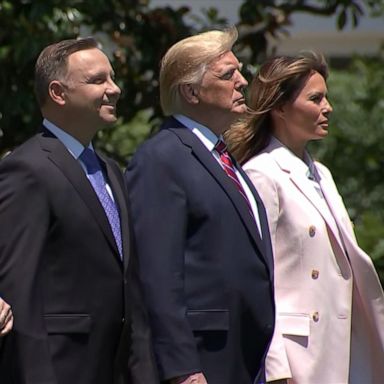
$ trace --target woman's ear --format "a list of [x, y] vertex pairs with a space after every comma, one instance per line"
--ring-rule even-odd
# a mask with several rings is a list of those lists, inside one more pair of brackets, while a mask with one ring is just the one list
[[58, 104], [60, 105], [64, 105], [65, 103], [65, 89], [63, 85], [60, 81], [54, 80], [49, 84], [48, 89], [49, 96], [53, 102]]
[[198, 104], [199, 102], [197, 91], [194, 85], [190, 84], [181, 84], [179, 87], [181, 95], [182, 95], [187, 103], [194, 104]]
[[277, 118], [285, 120], [286, 110], [286, 105], [285, 103], [274, 107], [271, 111], [271, 116], [276, 119]]

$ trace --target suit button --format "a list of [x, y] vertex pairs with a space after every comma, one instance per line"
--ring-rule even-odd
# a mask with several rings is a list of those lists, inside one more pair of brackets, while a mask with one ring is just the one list
[[122, 321], [123, 324], [125, 322], [125, 318], [123, 317], [121, 321]]
[[308, 233], [309, 231], [309, 236], [312, 237], [314, 237], [316, 233], [316, 227], [312, 225], [309, 227]]
[[312, 314], [312, 318], [314, 322], [318, 322], [319, 320], [319, 312], [315, 311], [317, 312], [315, 312]]
[[312, 269], [311, 277], [312, 275], [312, 279], [318, 279], [319, 275], [319, 271], [314, 269], [313, 271]]

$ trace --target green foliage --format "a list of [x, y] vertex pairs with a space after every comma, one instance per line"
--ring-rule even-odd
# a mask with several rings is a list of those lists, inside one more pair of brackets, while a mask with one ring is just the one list
[[[149, 0], [47, 0], [43, 1], [23, 0], [0, 0], [0, 98], [2, 102], [0, 106], [0, 155], [23, 141], [39, 127], [41, 119], [33, 94], [33, 64], [42, 48], [51, 43], [62, 39], [93, 34], [103, 43], [103, 48], [109, 52], [121, 87], [124, 91], [119, 104], [120, 125], [117, 132], [107, 131], [100, 135], [99, 146], [122, 161], [133, 151], [133, 145], [143, 136], [141, 131], [135, 138], [129, 132], [130, 122], [142, 118], [141, 111], [146, 111], [149, 121], [144, 124], [142, 131], [147, 132], [154, 126], [161, 115], [158, 97], [158, 76], [160, 59], [168, 47], [178, 40], [198, 31], [225, 25], [226, 21], [214, 8], [208, 8], [203, 18], [195, 18], [185, 6], [174, 9], [168, 7], [149, 9]], [[346, 13], [358, 19], [361, 14], [357, 0], [328, 0], [283, 2], [279, 0], [270, 1], [244, 0], [239, 9], [240, 20], [238, 26], [240, 33], [239, 43], [236, 48], [244, 63], [256, 64], [265, 58], [268, 44], [267, 35], [278, 36], [290, 22], [290, 16], [297, 11], [325, 15]], [[369, 0], [366, 5], [367, 9], [380, 15], [383, 0]], [[122, 145], [121, 140], [124, 136], [130, 143]], [[345, 23], [338, 23], [342, 28]]]

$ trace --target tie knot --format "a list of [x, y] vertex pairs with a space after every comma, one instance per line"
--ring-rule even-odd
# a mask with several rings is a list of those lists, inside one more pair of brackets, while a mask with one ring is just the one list
[[227, 152], [227, 147], [225, 143], [220, 139], [219, 139], [216, 144], [214, 148], [219, 154], [223, 154], [223, 153]]
[[80, 157], [86, 168], [88, 174], [93, 174], [100, 170], [101, 170], [99, 162], [96, 155], [94, 151], [88, 148], [85, 148], [81, 154]]

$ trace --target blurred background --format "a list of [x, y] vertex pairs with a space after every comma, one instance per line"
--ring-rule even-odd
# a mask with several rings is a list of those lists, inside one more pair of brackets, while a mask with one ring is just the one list
[[328, 83], [329, 97], [334, 109], [331, 119], [330, 134], [325, 140], [311, 144], [311, 152], [330, 168], [354, 223], [360, 245], [370, 254], [384, 284], [384, 9], [384, 0], [188, 0], [0, 0], [0, 158], [39, 129], [42, 120], [33, 93], [33, 69], [38, 54], [48, 44], [66, 38], [95, 36], [112, 61], [119, 85], [124, 90], [119, 105], [119, 121], [115, 128], [98, 133], [96, 145], [115, 159], [124, 167], [139, 144], [156, 130], [162, 117], [160, 108], [157, 82], [160, 59], [170, 45], [187, 36], [209, 29], [236, 25], [239, 31], [239, 40], [234, 50], [244, 65], [244, 74], [249, 80], [259, 64], [268, 57], [277, 53], [294, 54], [302, 50], [315, 50], [323, 53], [329, 62], [331, 74]]

